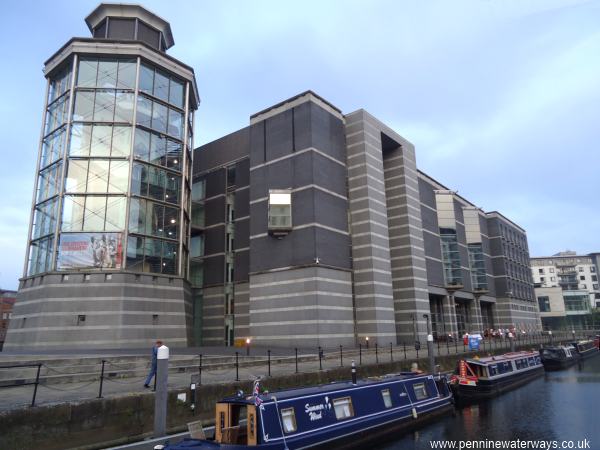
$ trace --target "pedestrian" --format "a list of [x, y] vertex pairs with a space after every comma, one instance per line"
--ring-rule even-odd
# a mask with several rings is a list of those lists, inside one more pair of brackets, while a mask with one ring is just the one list
[[145, 382], [144, 387], [149, 389], [149, 385], [152, 380], [153, 377], [155, 377], [157, 369], [157, 354], [158, 348], [162, 346], [162, 342], [161, 340], [157, 340], [155, 346], [153, 346], [152, 351], [152, 358], [151, 367], [148, 375]]

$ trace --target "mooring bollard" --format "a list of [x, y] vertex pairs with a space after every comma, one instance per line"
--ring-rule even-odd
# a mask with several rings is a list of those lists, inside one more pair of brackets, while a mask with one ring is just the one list
[[106, 360], [102, 360], [102, 365], [101, 370], [100, 381], [98, 397], [96, 398], [102, 398], [103, 386], [103, 381], [104, 377], [105, 367]]
[[169, 356], [169, 348], [163, 344], [157, 351], [157, 371], [155, 376], [156, 384], [154, 422], [154, 437], [161, 437], [166, 435], [167, 402], [168, 400], [168, 378]]
[[357, 376], [355, 362], [356, 361], [352, 360], [351, 367], [352, 380], [352, 384], [355, 385], [357, 384]]

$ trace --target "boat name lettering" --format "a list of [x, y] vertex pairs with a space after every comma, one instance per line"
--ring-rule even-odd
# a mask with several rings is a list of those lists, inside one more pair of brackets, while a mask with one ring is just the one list
[[328, 405], [328, 399], [326, 399], [326, 404], [321, 403], [321, 404], [310, 405], [309, 403], [305, 404], [305, 412], [308, 414], [311, 421], [319, 420], [323, 418], [323, 411], [327, 409]]

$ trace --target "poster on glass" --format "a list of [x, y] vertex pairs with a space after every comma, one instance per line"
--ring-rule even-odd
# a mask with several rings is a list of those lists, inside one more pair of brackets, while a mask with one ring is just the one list
[[60, 239], [58, 263], [58, 269], [120, 269], [122, 265], [122, 233], [63, 233]]

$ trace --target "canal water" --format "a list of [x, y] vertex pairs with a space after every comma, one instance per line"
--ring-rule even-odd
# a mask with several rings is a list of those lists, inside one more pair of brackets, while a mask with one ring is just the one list
[[389, 450], [432, 450], [431, 441], [455, 441], [457, 450], [459, 441], [480, 441], [484, 440], [505, 441], [520, 441], [557, 440], [560, 449], [563, 441], [574, 441], [574, 449], [587, 438], [591, 449], [600, 449], [600, 355], [584, 361], [581, 365], [563, 371], [547, 372], [537, 379], [521, 387], [490, 400], [456, 410], [454, 414], [415, 431], [404, 435], [394, 442], [378, 445], [373, 448]]

